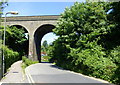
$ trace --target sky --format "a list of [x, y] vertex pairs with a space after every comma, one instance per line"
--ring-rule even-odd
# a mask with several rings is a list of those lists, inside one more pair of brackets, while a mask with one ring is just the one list
[[[63, 12], [66, 7], [69, 7], [75, 3], [73, 2], [8, 2], [8, 6], [4, 9], [4, 13], [5, 13], [9, 11], [18, 11], [19, 13], [20, 14], [15, 16], [33, 16], [37, 15], [35, 16], [40, 15], [59, 15]], [[7, 15], [10, 16], [12, 15]]]
[[[4, 14], [10, 11], [17, 11], [20, 13], [17, 15], [12, 15], [8, 14], [7, 16], [33, 16], [48, 15], [59, 15], [65, 11], [63, 10], [67, 7], [69, 7], [73, 5], [75, 3], [73, 2], [47, 2], [48, 0], [46, 2], [42, 2], [43, 0], [40, 2], [34, 2], [34, 0], [31, 1], [33, 2], [27, 2], [29, 1], [23, 2], [8, 2], [8, 6], [6, 6], [3, 12], [3, 16], [4, 18]], [[47, 40], [48, 44], [52, 42], [59, 37], [55, 36], [55, 34], [51, 33], [49, 33], [47, 34], [43, 37], [42, 42], [45, 40]], [[83, 1], [85, 0], [81, 0], [79, 1]]]

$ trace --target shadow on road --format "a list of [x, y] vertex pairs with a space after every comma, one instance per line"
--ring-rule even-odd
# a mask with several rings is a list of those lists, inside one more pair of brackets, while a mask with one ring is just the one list
[[49, 62], [40, 62], [43, 63], [51, 63]]
[[52, 64], [53, 63], [47, 62], [40, 62], [42, 63], [51, 64], [50, 67], [55, 68], [62, 70], [65, 70], [62, 68], [57, 66]]

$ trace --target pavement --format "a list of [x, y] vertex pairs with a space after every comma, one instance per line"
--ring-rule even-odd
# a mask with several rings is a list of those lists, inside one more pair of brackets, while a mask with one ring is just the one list
[[15, 62], [11, 67], [10, 70], [7, 74], [0, 82], [0, 84], [4, 85], [4, 83], [24, 83], [26, 85], [25, 83], [33, 84], [38, 83], [44, 83], [42, 84], [47, 83], [70, 83], [68, 84], [73, 83], [99, 83], [100, 85], [103, 84], [105, 85], [106, 84], [108, 85], [109, 83], [109, 82], [99, 79], [83, 75], [84, 74], [77, 73], [67, 70], [65, 70], [56, 66], [51, 63], [39, 63], [28, 66], [25, 70], [25, 75], [24, 73], [21, 66], [22, 62], [23, 61], [19, 61]]
[[25, 75], [21, 66], [22, 65], [22, 61], [18, 61], [13, 64], [11, 66], [9, 70], [5, 76], [5, 78], [4, 76], [0, 82], [1, 83], [25, 83], [26, 82], [27, 84], [27, 80], [25, 79], [27, 79]]

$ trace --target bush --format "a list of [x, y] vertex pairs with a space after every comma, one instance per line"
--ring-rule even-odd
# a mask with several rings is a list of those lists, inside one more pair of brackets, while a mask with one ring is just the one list
[[118, 67], [117, 66], [112, 60], [104, 56], [106, 56], [106, 55], [104, 51], [102, 51], [103, 49], [101, 46], [97, 45], [94, 44], [93, 48], [81, 49], [80, 48], [76, 49], [71, 48], [71, 52], [69, 54], [68, 59], [72, 61], [70, 62], [69, 60], [69, 64], [67, 63], [66, 62], [67, 66], [66, 68], [71, 70], [75, 70], [74, 71], [82, 73], [87, 75], [92, 76], [106, 80], [110, 82], [114, 82], [114, 84], [116, 80], [117, 82], [118, 78], [115, 76], [113, 75], [115, 75], [115, 71], [116, 71]]
[[24, 64], [24, 68], [27, 68], [25, 67], [32, 65], [33, 64], [40, 63], [37, 61], [33, 61], [24, 56], [22, 56], [22, 60]]
[[[49, 56], [51, 56], [53, 61], [58, 65], [66, 69], [69, 69], [78, 72], [80, 72], [87, 75], [92, 76], [103, 79], [116, 84], [120, 84], [119, 79], [120, 81], [120, 69], [119, 71], [120, 65], [120, 56], [119, 58], [120, 52], [119, 53], [120, 47], [115, 48], [117, 47], [114, 46], [120, 45], [119, 38], [119, 36], [111, 29], [114, 29], [120, 34], [118, 30], [116, 30], [116, 24], [110, 22], [108, 18], [108, 15], [110, 15], [106, 13], [110, 8], [110, 3], [99, 2], [91, 3], [85, 2], [87, 3], [76, 3], [72, 6], [70, 8], [66, 8], [63, 14], [61, 14], [61, 17], [58, 22], [55, 29], [53, 29], [53, 32], [60, 37], [55, 41], [54, 41], [50, 51]], [[114, 45], [113, 41], [117, 41], [116, 42]], [[114, 37], [113, 35], [114, 35], [118, 37]], [[108, 35], [112, 35], [112, 38], [111, 36], [110, 36]]]
[[3, 46], [2, 49], [4, 49], [5, 59], [4, 58], [5, 62], [4, 60], [5, 66], [5, 73], [9, 67], [15, 62], [19, 60], [20, 60], [20, 58], [19, 53], [14, 51], [10, 49], [6, 46]]
[[42, 62], [50, 62], [51, 57], [49, 56], [42, 56], [41, 59]]
[[117, 47], [110, 51], [110, 55], [108, 56], [114, 63], [119, 64], [120, 64], [120, 46], [117, 46]]
[[120, 83], [120, 46], [118, 46], [116, 47], [111, 50], [110, 51], [108, 57], [109, 59], [117, 65], [117, 69], [115, 71], [113, 76], [111, 77], [114, 78], [114, 82], [116, 82]]

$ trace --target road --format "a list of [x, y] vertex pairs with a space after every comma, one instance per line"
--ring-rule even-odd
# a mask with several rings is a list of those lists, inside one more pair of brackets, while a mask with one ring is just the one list
[[39, 64], [34, 64], [26, 68], [27, 74], [29, 74], [30, 78], [32, 81], [32, 83], [108, 83], [108, 82], [98, 79], [91, 77], [90, 77], [77, 73], [66, 70], [61, 69], [54, 65], [50, 63], [37, 63]]

